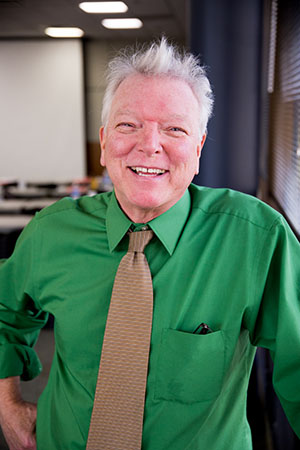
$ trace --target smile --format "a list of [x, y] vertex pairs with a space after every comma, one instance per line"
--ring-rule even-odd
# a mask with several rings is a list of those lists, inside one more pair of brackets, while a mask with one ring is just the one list
[[133, 167], [130, 167], [131, 170], [140, 176], [160, 175], [164, 174], [167, 171], [163, 169], [154, 168], [150, 168], [131, 166]]

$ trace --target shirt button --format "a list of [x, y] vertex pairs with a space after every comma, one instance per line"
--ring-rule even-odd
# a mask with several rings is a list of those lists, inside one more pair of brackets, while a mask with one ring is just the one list
[[141, 230], [144, 231], [148, 230], [150, 228], [148, 227], [150, 226], [146, 225], [142, 227]]

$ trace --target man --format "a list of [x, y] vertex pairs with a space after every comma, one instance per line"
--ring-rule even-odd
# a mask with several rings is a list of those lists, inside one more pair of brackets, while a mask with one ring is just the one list
[[38, 403], [36, 435], [38, 449], [84, 449], [87, 443], [102, 345], [115, 275], [128, 246], [128, 230], [139, 231], [147, 225], [155, 233], [145, 250], [151, 272], [154, 296], [152, 329], [143, 424], [142, 446], [144, 450], [175, 450], [208, 448], [212, 450], [248, 450], [252, 448], [250, 431], [246, 416], [247, 388], [256, 345], [269, 348], [274, 361], [274, 386], [294, 430], [300, 435], [300, 326], [300, 246], [283, 218], [276, 212], [256, 199], [230, 190], [201, 188], [190, 184], [198, 168], [212, 104], [210, 85], [203, 70], [191, 54], [181, 55], [163, 39], [158, 43], [131, 55], [123, 54], [111, 62], [103, 109], [103, 126], [100, 131], [101, 161], [108, 171], [114, 185], [114, 192], [73, 200], [65, 199], [39, 213], [24, 231], [11, 258], [4, 263], [0, 272], [1, 364], [1, 398], [0, 413], [3, 430], [12, 449], [35, 448], [35, 406], [22, 402], [18, 389], [18, 376], [28, 380], [39, 374], [40, 366], [33, 348], [39, 329], [46, 323], [48, 311], [54, 315], [56, 347], [48, 384]]

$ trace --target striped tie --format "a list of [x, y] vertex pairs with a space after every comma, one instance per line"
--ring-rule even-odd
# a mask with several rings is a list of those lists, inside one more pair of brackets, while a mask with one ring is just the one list
[[151, 273], [143, 250], [154, 234], [151, 230], [129, 233], [129, 246], [127, 254], [122, 258], [115, 278], [104, 338], [93, 409], [87, 445], [87, 450], [137, 450], [141, 448], [145, 394], [152, 323], [153, 295]]

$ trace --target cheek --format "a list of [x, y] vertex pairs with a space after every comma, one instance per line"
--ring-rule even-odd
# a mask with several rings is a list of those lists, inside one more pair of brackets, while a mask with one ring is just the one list
[[107, 145], [106, 148], [106, 159], [109, 158], [116, 158], [120, 159], [126, 157], [132, 148], [133, 146], [129, 139], [125, 139], [119, 137], [111, 139], [111, 145]]
[[181, 166], [184, 168], [193, 168], [197, 166], [198, 164], [199, 157], [198, 157], [196, 148], [192, 150], [190, 146], [186, 147], [187, 146], [181, 146], [183, 147], [178, 147], [174, 152], [174, 147], [169, 153], [170, 159], [173, 163], [174, 165]]

